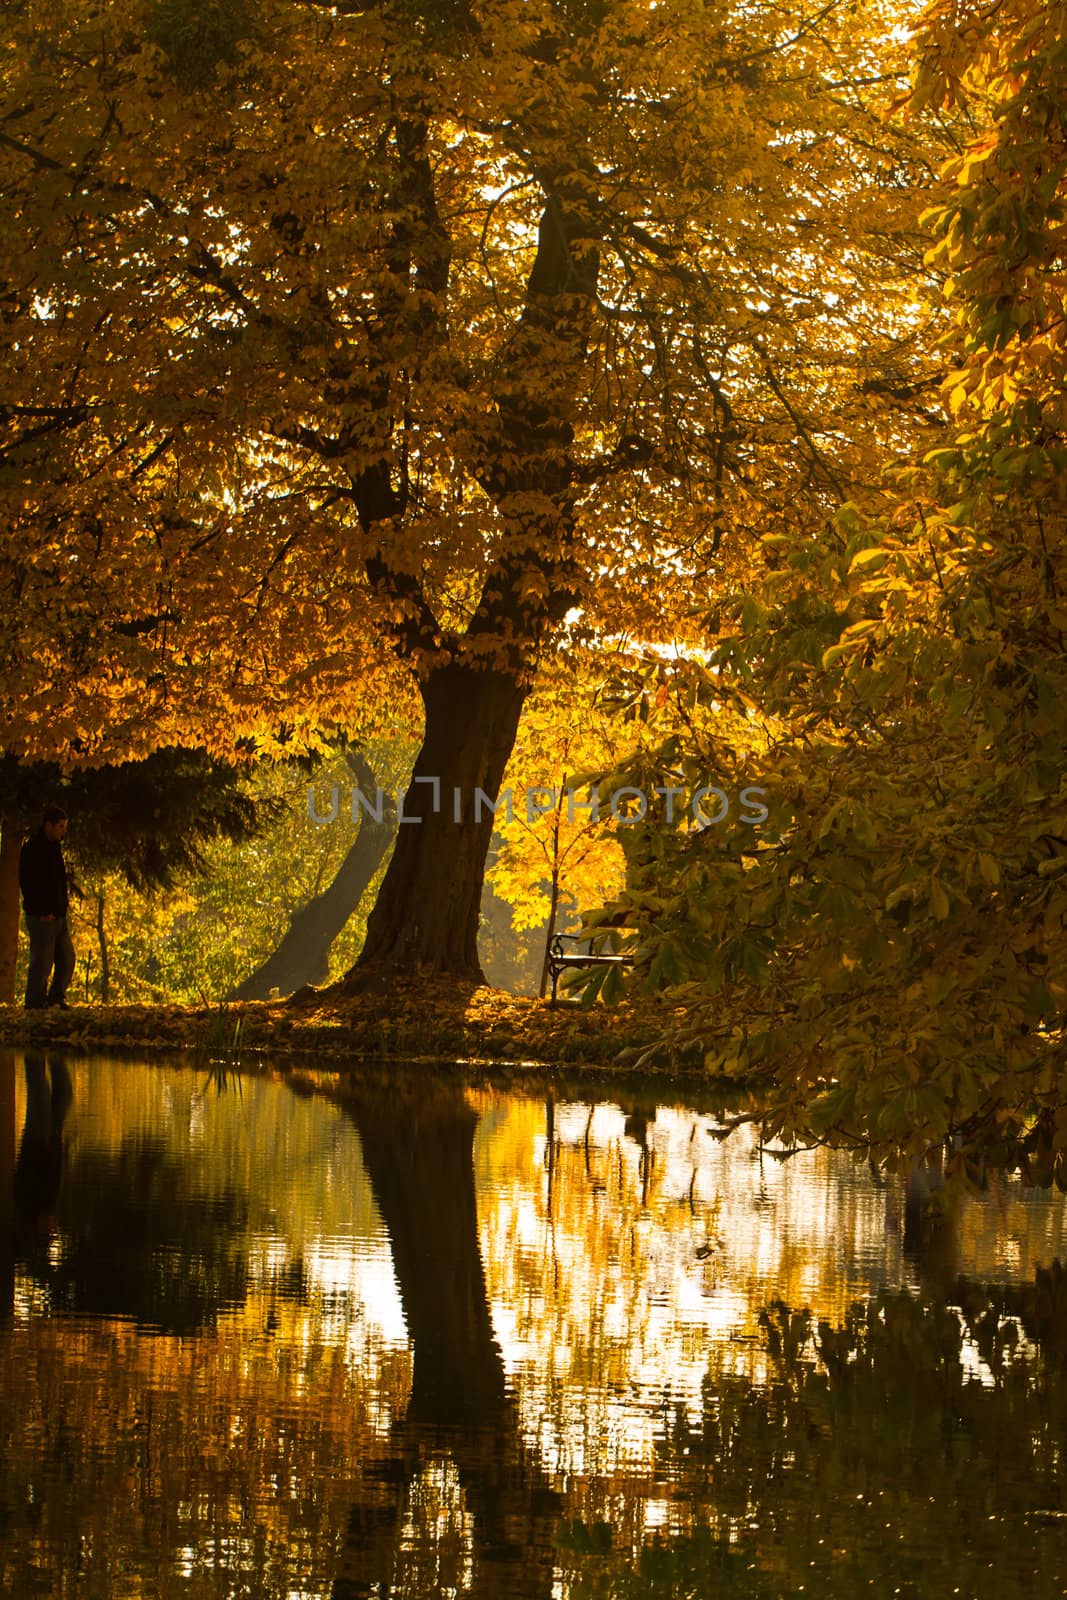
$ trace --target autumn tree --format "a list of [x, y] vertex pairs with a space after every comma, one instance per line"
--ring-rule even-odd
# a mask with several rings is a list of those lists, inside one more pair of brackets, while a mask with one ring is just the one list
[[[394, 797], [411, 762], [412, 747], [399, 740], [395, 745], [370, 747], [364, 757], [338, 742], [320, 758], [258, 763], [247, 774], [247, 791], [258, 823], [253, 833], [240, 837], [221, 833], [200, 843], [196, 860], [177, 865], [166, 886], [148, 880], [131, 883], [114, 859], [101, 854], [84, 862], [76, 849], [80, 832], [93, 833], [92, 811], [75, 807], [70, 856], [87, 899], [80, 921], [95, 918], [108, 950], [111, 1000], [171, 1002], [199, 1005], [229, 998], [269, 998], [271, 988], [285, 996], [307, 982], [322, 983], [345, 972], [359, 951], [365, 927], [366, 903], [395, 825], [389, 821]], [[95, 964], [87, 992], [103, 1001], [102, 967]], [[352, 801], [358, 772], [367, 810]]]
[[384, 684], [415, 687], [425, 722], [408, 811], [368, 928], [363, 966], [478, 975], [477, 918], [493, 809], [537, 664], [580, 630], [669, 638], [688, 633], [694, 582], [742, 562], [749, 541], [801, 507], [818, 515], [871, 481], [870, 448], [905, 436], [931, 373], [914, 217], [916, 184], [930, 173], [922, 142], [884, 115], [903, 72], [903, 14], [879, 0], [823, 6], [485, 0], [443, 8], [406, 0], [366, 4], [223, 0], [203, 29], [192, 0], [78, 0], [61, 8], [18, 0], [3, 64], [3, 225], [24, 247], [4, 269], [3, 583], [20, 622], [0, 643], [5, 745], [17, 753], [81, 760], [116, 740], [134, 752], [193, 728], [212, 748], [284, 720], [293, 737], [382, 701]]
[[[232, 764], [209, 758], [203, 751], [164, 748], [139, 761], [78, 769], [65, 775], [56, 763], [23, 765], [9, 757], [0, 760], [0, 816], [3, 820], [0, 873], [8, 859], [14, 864], [0, 882], [0, 1001], [15, 999], [19, 912], [18, 856], [24, 835], [38, 825], [45, 805], [58, 801], [73, 815], [73, 829], [65, 851], [76, 878], [97, 879], [112, 870], [137, 892], [157, 892], [172, 888], [177, 877], [203, 868], [203, 845], [220, 837], [231, 842], [248, 839], [265, 826], [277, 809], [269, 800], [256, 805], [247, 787], [247, 772]], [[104, 905], [98, 893], [94, 911], [106, 992], [107, 954], [103, 923]]]
[[771, 577], [723, 607], [712, 666], [695, 692], [709, 729], [721, 704], [733, 701], [764, 734], [771, 813], [766, 828], [746, 840], [736, 831], [710, 851], [679, 832], [662, 842], [659, 906], [630, 906], [644, 933], [649, 975], [668, 975], [690, 999], [688, 1037], [709, 1063], [747, 1073], [767, 1089], [768, 1122], [784, 1134], [853, 1143], [883, 1157], [911, 1159], [950, 1140], [953, 1170], [975, 1174], [988, 1164], [1020, 1167], [1032, 1182], [1067, 1184], [1067, 1122], [1063, 1092], [1067, 878], [1064, 592], [1067, 375], [1061, 255], [1067, 164], [1064, 158], [1065, 15], [1024, 4], [934, 8], [921, 45], [913, 104], [964, 105], [972, 135], [948, 165], [929, 216], [931, 265], [946, 269], [957, 323], [946, 341], [955, 364], [945, 384], [946, 438], [902, 479], [896, 514], [879, 522], [846, 507], [824, 536], [773, 536]]
[[[397, 832], [395, 795], [382, 789], [382, 771], [377, 776], [362, 750], [352, 749], [344, 751], [344, 766], [351, 781], [343, 802], [348, 808], [350, 820], [359, 820], [356, 834], [327, 883], [318, 882], [311, 896], [292, 909], [288, 925], [266, 957], [235, 987], [231, 999], [268, 999], [272, 993], [287, 996], [308, 984], [322, 984], [328, 977], [331, 946], [360, 904]], [[332, 826], [341, 811], [340, 785], [334, 785], [322, 826]]]
[[586, 654], [546, 673], [531, 697], [505, 777], [505, 810], [498, 816], [494, 860], [487, 879], [512, 909], [512, 924], [518, 930], [542, 930], [539, 993], [545, 995], [551, 942], [563, 922], [574, 920], [580, 907], [597, 904], [623, 880], [623, 855], [615, 834], [618, 823], [609, 798], [602, 805], [591, 776], [619, 758], [626, 725], [614, 719], [604, 695], [606, 660], [603, 652], [599, 658]]

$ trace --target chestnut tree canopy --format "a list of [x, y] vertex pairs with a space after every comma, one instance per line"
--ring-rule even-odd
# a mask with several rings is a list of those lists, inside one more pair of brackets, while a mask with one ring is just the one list
[[402, 831], [368, 935], [367, 961], [476, 974], [477, 906], [492, 817], [475, 818], [474, 790], [496, 794], [537, 662], [570, 639], [686, 640], [724, 574], [756, 560], [757, 539], [785, 526], [816, 525], [844, 499], [878, 505], [880, 462], [926, 426], [938, 356], [917, 214], [937, 156], [892, 110], [906, 75], [908, 8], [872, 0], [746, 5], [737, 0], [338, 0], [65, 0], [11, 0], [0, 72], [0, 226], [9, 245], [0, 273], [0, 590], [0, 743], [18, 758], [100, 763], [192, 738], [223, 755], [238, 738], [291, 747], [328, 725], [379, 725], [423, 707], [425, 742], [415, 782], [410, 808], [423, 822]]

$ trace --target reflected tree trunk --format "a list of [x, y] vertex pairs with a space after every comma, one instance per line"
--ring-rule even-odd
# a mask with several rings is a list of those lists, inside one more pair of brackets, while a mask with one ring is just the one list
[[954, 1200], [943, 1204], [944, 1171], [942, 1161], [914, 1162], [905, 1179], [903, 1210], [903, 1255], [916, 1273], [922, 1289], [941, 1300], [947, 1296], [958, 1275], [958, 1208]]
[[474, 1573], [467, 1594], [511, 1600], [549, 1600], [553, 1590], [555, 1529], [559, 1502], [524, 1445], [493, 1332], [478, 1238], [473, 1149], [477, 1117], [460, 1089], [427, 1087], [419, 1096], [401, 1100], [395, 1092], [345, 1092], [335, 1096], [359, 1131], [366, 1170], [391, 1243], [395, 1273], [413, 1353], [412, 1389], [406, 1415], [395, 1427], [389, 1455], [366, 1475], [367, 1493], [351, 1514], [343, 1567], [333, 1587], [333, 1600], [391, 1594], [412, 1479], [429, 1459], [449, 1459], [457, 1472], [467, 1516], [473, 1519]]
[[24, 1067], [26, 1090], [25, 1118], [13, 1175], [14, 1209], [19, 1222], [34, 1234], [45, 1237], [55, 1220], [55, 1209], [61, 1185], [64, 1160], [64, 1126], [73, 1098], [73, 1087], [69, 1072], [61, 1058], [27, 1050]]
[[395, 1095], [364, 1096], [348, 1108], [360, 1135], [364, 1162], [391, 1244], [394, 1268], [413, 1350], [413, 1381], [407, 1421], [441, 1426], [469, 1420], [492, 1421], [506, 1401], [501, 1355], [493, 1336], [478, 1238], [472, 1147], [478, 1117], [460, 1091], [429, 1090], [418, 1104], [399, 1106]]
[[10, 1320], [14, 1301], [14, 1182], [16, 1155], [16, 1137], [15, 1082], [16, 1064], [14, 1051], [0, 1049], [0, 1328]]

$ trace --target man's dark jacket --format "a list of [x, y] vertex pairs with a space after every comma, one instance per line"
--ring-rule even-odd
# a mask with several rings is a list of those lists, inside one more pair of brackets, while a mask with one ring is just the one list
[[67, 877], [60, 840], [49, 840], [42, 826], [22, 847], [19, 864], [19, 879], [25, 913], [32, 916], [66, 916], [68, 908]]

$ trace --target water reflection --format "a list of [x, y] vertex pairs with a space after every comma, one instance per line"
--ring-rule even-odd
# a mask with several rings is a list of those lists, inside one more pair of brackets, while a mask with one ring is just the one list
[[386, 1452], [366, 1476], [370, 1490], [351, 1513], [342, 1569], [331, 1591], [338, 1600], [379, 1593], [463, 1593], [488, 1596], [551, 1597], [553, 1590], [557, 1498], [521, 1435], [515, 1398], [508, 1392], [500, 1348], [494, 1338], [479, 1243], [473, 1155], [477, 1114], [459, 1089], [424, 1087], [403, 1093], [345, 1091], [336, 1097], [359, 1131], [364, 1163], [389, 1240], [414, 1362], [407, 1409], [394, 1425]]
[[64, 1154], [63, 1130], [73, 1093], [70, 1076], [63, 1059], [28, 1052], [25, 1058], [25, 1116], [13, 1180], [13, 1196], [16, 1215], [34, 1232], [45, 1233], [54, 1225], [54, 1209], [60, 1188]]
[[919, 1228], [906, 1190], [827, 1152], [782, 1161], [743, 1130], [724, 1141], [714, 1114], [644, 1102], [590, 1106], [400, 1080], [381, 1090], [325, 1079], [245, 1078], [239, 1095], [184, 1069], [14, 1058], [0, 1057], [0, 1318], [0, 1593], [92, 1596], [481, 1597], [752, 1595], [1061, 1595], [1067, 1585], [1067, 1291], [1063, 1201], [1012, 1187], [954, 1208], [935, 1232]]
[[0, 1049], [0, 1330], [5, 1326], [11, 1316], [14, 1294], [14, 1176], [16, 1157], [16, 1115], [15, 1086], [16, 1064], [14, 1051]]

